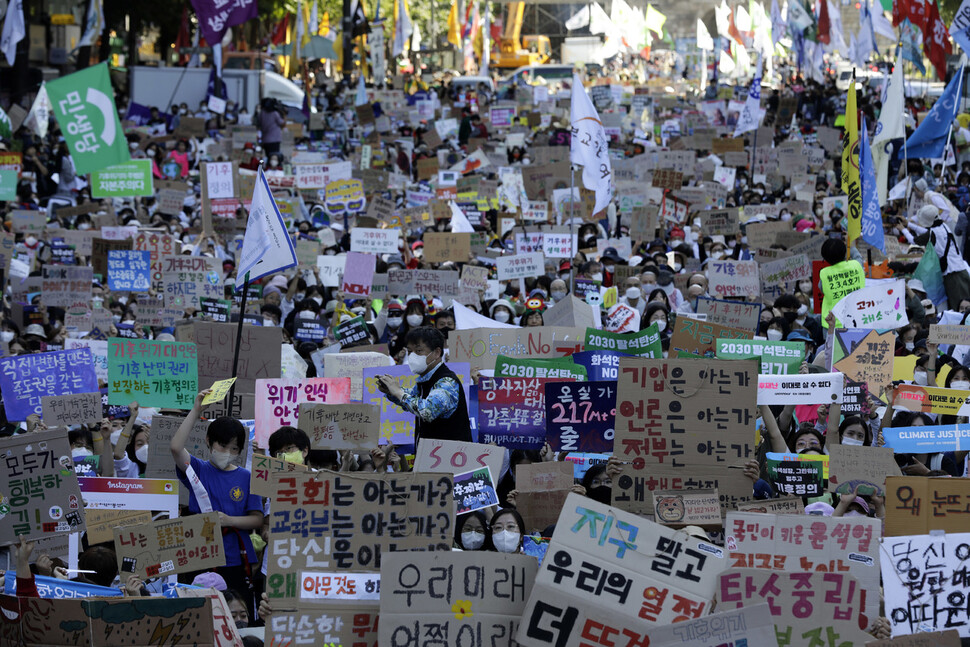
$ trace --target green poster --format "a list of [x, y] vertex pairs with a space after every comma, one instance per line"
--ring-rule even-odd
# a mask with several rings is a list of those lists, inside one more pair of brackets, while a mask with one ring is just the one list
[[4, 169], [0, 169], [0, 201], [16, 201], [16, 190], [18, 179], [18, 175], [17, 171], [12, 169], [8, 170]]
[[595, 328], [588, 328], [585, 337], [585, 350], [608, 350], [621, 352], [637, 356], [657, 359], [662, 358], [662, 346], [659, 329], [655, 322], [643, 330], [636, 333], [615, 333], [603, 331]]
[[760, 359], [761, 363], [760, 374], [797, 374], [804, 357], [804, 342], [795, 342], [760, 340], [716, 339], [716, 358], [721, 359], [737, 360], [748, 359]]
[[545, 359], [515, 358], [500, 355], [496, 357], [495, 372], [496, 377], [550, 378], [565, 380], [572, 379], [586, 381], [588, 378], [585, 366], [575, 364], [570, 357]]
[[140, 159], [104, 168], [91, 173], [91, 192], [93, 198], [144, 196], [152, 196], [154, 192], [152, 169], [152, 161], [147, 159]]
[[116, 109], [107, 63], [102, 63], [49, 82], [46, 85], [53, 111], [67, 143], [78, 175], [83, 175], [111, 166], [130, 161], [129, 150]]
[[108, 404], [125, 404], [136, 401], [143, 407], [191, 409], [199, 389], [197, 350], [195, 343], [119, 338], [109, 338], [108, 343]]
[[825, 469], [825, 463], [820, 460], [816, 461], [807, 459], [817, 457], [809, 455], [798, 455], [787, 453], [775, 453], [769, 452], [766, 456], [766, 473], [777, 491], [787, 495], [806, 496], [818, 496], [824, 493]]

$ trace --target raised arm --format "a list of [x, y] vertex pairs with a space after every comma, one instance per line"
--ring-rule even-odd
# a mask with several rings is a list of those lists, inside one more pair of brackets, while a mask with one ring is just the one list
[[114, 459], [121, 460], [125, 455], [127, 446], [130, 440], [131, 435], [139, 410], [139, 406], [137, 402], [132, 402], [129, 406], [129, 417], [124, 428], [122, 430], [117, 443], [114, 448]]
[[771, 446], [771, 451], [781, 453], [785, 453], [789, 451], [788, 447], [781, 433], [776, 419], [767, 405], [759, 405], [760, 410]]
[[201, 413], [203, 399], [212, 389], [206, 389], [197, 394], [193, 407], [188, 414], [173, 437], [170, 443], [170, 449], [178, 469], [185, 472], [191, 461], [191, 457], [185, 448], [185, 444], [187, 440], [188, 436]]

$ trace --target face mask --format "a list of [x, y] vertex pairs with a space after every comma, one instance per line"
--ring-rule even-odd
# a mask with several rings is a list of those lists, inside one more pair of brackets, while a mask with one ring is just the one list
[[[800, 281], [798, 285], [801, 292], [808, 294], [810, 294], [812, 290], [812, 285], [811, 281]], [[807, 306], [806, 309], [807, 312]]]
[[298, 302], [302, 301], [305, 297], [305, 293], [296, 293], [294, 296], [294, 302], [298, 303]]
[[788, 311], [783, 313], [783, 317], [790, 323], [794, 322], [795, 321], [797, 317], [797, 313]]
[[407, 315], [406, 319], [409, 326], [414, 327], [420, 326], [423, 321], [424, 317], [418, 314]]
[[843, 437], [841, 441], [842, 445], [855, 446], [862, 446], [864, 442], [856, 438], [848, 437]]
[[953, 380], [951, 383], [949, 388], [961, 390], [966, 390], [970, 389], [970, 381], [957, 380]]
[[115, 323], [120, 323], [121, 321], [122, 315], [117, 314], [113, 314], [115, 315], [112, 315], [112, 318]]
[[562, 273], [564, 274], [560, 274], [560, 279], [562, 279], [564, 281], [568, 281], [570, 277], [570, 274], [568, 273]]
[[312, 297], [309, 298], [319, 305], [323, 306], [323, 299], [320, 295], [316, 295]]
[[667, 326], [667, 321], [664, 319], [659, 319], [652, 323], [657, 324], [659, 332], [664, 332]]
[[673, 268], [675, 272], [679, 272], [682, 268], [682, 264], [680, 263], [675, 262]]
[[478, 550], [484, 543], [485, 536], [483, 533], [475, 531], [468, 532], [461, 532], [461, 538], [462, 544], [466, 550]]
[[79, 230], [90, 230], [91, 228], [91, 224], [89, 223], [82, 223], [77, 226], [78, 231]]
[[76, 459], [81, 458], [88, 457], [93, 455], [93, 451], [85, 447], [78, 448], [72, 448], [72, 458]]
[[407, 361], [409, 367], [412, 372], [418, 375], [423, 374], [427, 369], [427, 357], [419, 355], [413, 352], [408, 354]]
[[277, 457], [290, 463], [299, 464], [304, 464], [304, 459], [302, 451], [296, 450], [297, 451], [283, 453], [282, 451], [278, 455]]
[[304, 310], [299, 312], [298, 317], [301, 319], [308, 320], [315, 319], [316, 317], [315, 313], [311, 310]]
[[625, 294], [627, 299], [631, 301], [636, 300], [640, 298], [641, 294], [640, 288], [635, 287], [631, 287], [627, 289]]
[[592, 273], [591, 278], [594, 281], [601, 281], [603, 280], [603, 276], [602, 272]]
[[148, 464], [147, 463], [149, 445], [145, 444], [135, 450], [135, 455], [136, 459], [142, 463]]
[[785, 214], [781, 214], [780, 220], [785, 222], [790, 221], [792, 217], [790, 213], [783, 213]]
[[799, 318], [803, 318], [807, 315], [808, 309], [807, 305], [801, 304], [803, 305], [800, 305], [797, 311], [797, 315]]
[[275, 321], [271, 318], [264, 317], [263, 320], [263, 326], [266, 327], [270, 327], [275, 326]]
[[647, 283], [642, 285], [642, 291], [644, 295], [648, 295], [654, 290], [658, 287], [656, 283]]
[[846, 517], [865, 517], [866, 515], [857, 511], [854, 510], [846, 512], [843, 516]]
[[566, 296], [566, 292], [562, 291], [556, 291], [552, 292], [552, 299], [557, 302], [561, 300]]
[[913, 351], [915, 346], [916, 345], [912, 342], [907, 342], [903, 344], [907, 351]]
[[493, 543], [499, 552], [508, 553], [512, 553], [517, 550], [521, 536], [519, 532], [515, 532], [507, 530], [499, 532], [493, 533]]
[[510, 316], [508, 312], [504, 310], [496, 311], [493, 318], [497, 321], [501, 323], [506, 323], [510, 320]]
[[403, 317], [392, 317], [387, 319], [387, 325], [393, 328], [399, 328], [403, 321]]
[[27, 236], [25, 239], [25, 244], [28, 246], [32, 247], [36, 245], [38, 241], [38, 239], [34, 236]]
[[0, 334], [0, 341], [8, 343], [14, 339], [14, 331], [2, 331]]
[[773, 341], [780, 341], [783, 336], [783, 331], [776, 329], [769, 329], [766, 333], [767, 339]]
[[923, 386], [927, 385], [927, 376], [925, 372], [916, 372], [914, 375], [914, 380], [915, 384]]
[[230, 463], [232, 459], [231, 453], [227, 451], [218, 451], [212, 450], [210, 456], [210, 462], [221, 470], [224, 470]]
[[417, 248], [419, 249], [414, 250], [413, 255], [414, 257], [419, 259], [423, 257], [423, 249], [421, 248]]
[[235, 622], [236, 629], [244, 629], [248, 628], [248, 624], [244, 621], [239, 621]]
[[612, 274], [615, 270], [615, 266], [611, 265], [609, 266], [604, 266], [604, 269], [606, 273], [608, 273]]

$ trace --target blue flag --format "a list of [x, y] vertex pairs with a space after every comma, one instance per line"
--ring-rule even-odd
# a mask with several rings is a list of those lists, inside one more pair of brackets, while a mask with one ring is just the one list
[[863, 117], [860, 132], [859, 156], [862, 212], [861, 219], [861, 232], [863, 240], [885, 253], [885, 246], [883, 225], [878, 198], [876, 175], [868, 139], [865, 118]]
[[924, 77], [926, 72], [922, 57], [919, 38], [920, 31], [908, 19], [904, 19], [900, 24], [900, 48], [903, 59], [914, 64]]
[[944, 156], [947, 137], [951, 126], [958, 112], [963, 74], [963, 65], [960, 72], [949, 82], [940, 98], [933, 106], [923, 121], [906, 142], [908, 158], [940, 158]]

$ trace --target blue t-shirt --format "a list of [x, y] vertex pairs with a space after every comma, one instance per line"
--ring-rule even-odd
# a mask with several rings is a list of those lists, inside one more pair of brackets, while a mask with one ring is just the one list
[[[245, 516], [251, 511], [262, 511], [262, 504], [259, 496], [250, 493], [251, 472], [240, 467], [230, 471], [222, 471], [210, 463], [191, 456], [191, 465], [208, 494], [214, 511], [220, 511], [230, 516]], [[249, 563], [255, 563], [256, 559], [255, 553], [248, 531], [234, 529], [223, 535], [226, 566], [236, 566], [241, 565], [239, 538], [241, 535]], [[184, 472], [179, 469], [177, 475], [181, 482], [187, 486], [190, 494], [189, 511], [195, 515], [201, 512], [197, 499]]]

